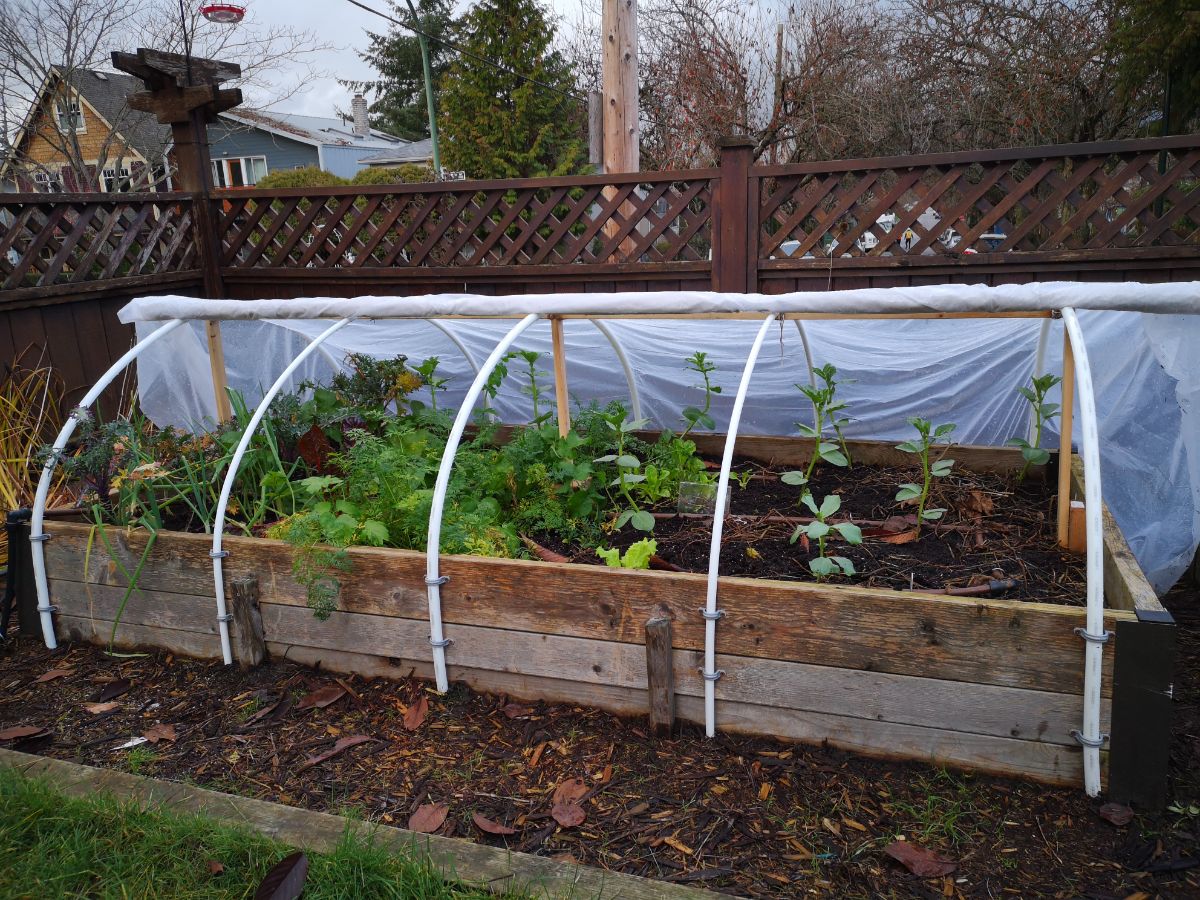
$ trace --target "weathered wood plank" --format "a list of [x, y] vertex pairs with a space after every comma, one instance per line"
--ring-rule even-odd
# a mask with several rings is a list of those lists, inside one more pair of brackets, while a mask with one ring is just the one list
[[[1104, 552], [1105, 604], [1119, 610], [1133, 611], [1137, 610], [1159, 612], [1164, 610], [1153, 588], [1146, 578], [1108, 507], [1104, 504], [1102, 509]], [[1083, 498], [1084, 484], [1082, 461], [1076, 455], [1072, 461], [1071, 476], [1073, 497]]]
[[[130, 596], [120, 616], [120, 624], [142, 625], [217, 635], [217, 622], [214, 598], [146, 589], [136, 589]], [[111, 622], [116, 620], [126, 588], [116, 585], [79, 583], [55, 578], [50, 581], [50, 595], [60, 615]]]
[[646, 622], [646, 682], [649, 695], [649, 714], [651, 728], [657, 737], [669, 737], [673, 726], [675, 705], [674, 692], [674, 675], [672, 655], [671, 621], [668, 615], [659, 615]]
[[[860, 718], [872, 722], [888, 721], [942, 729], [1073, 745], [1069, 732], [1081, 722], [1081, 696], [852, 670], [718, 654], [717, 665], [727, 673], [717, 684], [718, 699]], [[459, 625], [446, 628], [454, 642], [446, 653], [451, 664], [472, 669], [646, 690], [645, 648], [629, 644]], [[271, 642], [401, 659], [401, 667], [431, 662], [427, 622], [336, 612], [324, 623], [298, 607], [262, 604], [265, 637]], [[672, 654], [674, 694], [703, 697], [703, 682], [699, 674], [702, 652], [676, 649]], [[1110, 704], [1103, 705], [1106, 718]]]
[[[196, 632], [172, 629], [156, 625], [152, 626], [130, 624], [123, 620], [118, 626], [113, 643], [114, 648], [154, 648], [201, 659], [220, 659], [222, 654], [219, 637]], [[60, 615], [55, 617], [56, 631], [61, 640], [79, 641], [101, 645], [108, 645], [112, 630], [112, 621]]]
[[246, 669], [259, 665], [265, 658], [266, 652], [259, 600], [258, 578], [253, 576], [235, 578], [232, 582], [229, 600], [232, 651], [241, 668]]
[[[728, 614], [719, 627], [719, 649], [732, 654], [1065, 693], [1082, 692], [1080, 644], [1072, 629], [1083, 622], [1083, 609], [1006, 600], [974, 600], [906, 592], [722, 577], [721, 604]], [[703, 623], [698, 611], [705, 594], [705, 576], [681, 573], [641, 572], [582, 565], [446, 556], [441, 567], [451, 579], [442, 591], [445, 622], [645, 644], [644, 623], [658, 603], [671, 611], [676, 648], [702, 649]], [[427, 616], [423, 553], [356, 547], [349, 552], [354, 574], [345, 576], [339, 604], [344, 610], [424, 620]], [[226, 569], [231, 577], [257, 573], [264, 603], [305, 605], [305, 591], [291, 578], [291, 548], [284, 542], [229, 537]], [[209, 540], [202, 535], [162, 534], [142, 577], [159, 589], [196, 594], [207, 591]], [[46, 550], [52, 575], [81, 579], [88, 527], [57, 523]], [[127, 567], [140, 555], [145, 535], [113, 530], [110, 539]], [[123, 583], [115, 565], [93, 546], [88, 578], [99, 583]], [[1113, 622], [1132, 613], [1112, 611], [1106, 617]], [[1110, 693], [1110, 676], [1105, 676], [1105, 693]]]
[[175, 782], [170, 782], [0, 749], [0, 763], [17, 769], [29, 777], [45, 777], [66, 795], [89, 797], [105, 791], [146, 805], [167, 807], [171, 812], [196, 814], [243, 828], [250, 828], [288, 844], [312, 851], [330, 853], [340, 844], [347, 830], [396, 854], [427, 863], [449, 880], [477, 886], [498, 894], [560, 898], [594, 898], [598, 900], [699, 900], [717, 895], [692, 887], [677, 885], [478, 844], [462, 839], [420, 834], [393, 827], [208, 790]]
[[[722, 700], [717, 707], [718, 729], [724, 732], [771, 736], [790, 742], [833, 745], [850, 751], [886, 758], [903, 758], [1061, 784], [1077, 784], [1083, 775], [1078, 744], [1055, 744], [874, 721], [833, 714], [774, 709], [770, 706]], [[458, 666], [451, 660], [448, 671], [451, 682], [463, 682], [476, 691], [504, 694], [514, 698], [590, 706], [620, 714], [646, 715], [648, 701], [644, 689], [578, 682]], [[398, 677], [413, 671], [421, 677], [432, 678], [431, 663], [391, 659], [373, 655], [268, 643], [271, 656], [365, 676]], [[697, 724], [704, 723], [703, 697], [678, 695], [676, 709], [678, 718]]]

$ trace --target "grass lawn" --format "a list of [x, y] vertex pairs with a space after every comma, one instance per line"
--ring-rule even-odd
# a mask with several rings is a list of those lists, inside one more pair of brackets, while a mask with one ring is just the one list
[[[266, 872], [294, 849], [252, 831], [231, 827], [197, 816], [181, 815], [104, 795], [85, 798], [65, 797], [44, 780], [26, 778], [8, 767], [0, 771], [0, 898], [190, 898], [251, 898]], [[418, 898], [472, 900], [493, 895], [448, 882], [425, 862], [396, 855], [348, 833], [331, 854], [309, 853], [309, 871], [303, 898]]]

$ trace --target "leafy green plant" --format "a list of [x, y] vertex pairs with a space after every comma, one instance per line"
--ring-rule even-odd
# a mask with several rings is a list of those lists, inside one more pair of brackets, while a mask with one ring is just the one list
[[1048, 374], [1031, 378], [1031, 387], [1021, 386], [1016, 389], [1030, 404], [1034, 417], [1034, 433], [1032, 442], [1022, 438], [1011, 438], [1007, 445], [1020, 447], [1025, 463], [1017, 478], [1024, 479], [1032, 465], [1044, 465], [1050, 458], [1049, 452], [1041, 447], [1041, 442], [1044, 425], [1060, 415], [1060, 405], [1056, 403], [1047, 403], [1044, 398], [1052, 388], [1060, 383], [1062, 379], [1058, 376]]
[[895, 497], [897, 503], [917, 499], [916, 529], [918, 533], [923, 522], [941, 518], [947, 510], [943, 508], [926, 509], [932, 478], [948, 476], [955, 460], [942, 458], [931, 459], [934, 441], [949, 435], [957, 426], [951, 422], [935, 426], [928, 420], [911, 416], [907, 421], [918, 431], [918, 440], [906, 441], [896, 445], [896, 449], [919, 456], [923, 479], [921, 484], [903, 483]]
[[448, 379], [437, 376], [436, 372], [440, 362], [439, 357], [429, 357], [414, 367], [414, 371], [421, 376], [423, 383], [430, 388], [430, 407], [432, 411], [437, 411], [437, 391], [445, 391]]
[[828, 519], [841, 509], [841, 498], [836, 494], [827, 495], [818, 507], [810, 493], [806, 491], [801, 498], [802, 503], [812, 511], [815, 521], [797, 526], [790, 538], [790, 543], [794, 544], [802, 535], [817, 543], [819, 556], [809, 561], [809, 569], [820, 581], [838, 572], [848, 576], [855, 575], [855, 570], [852, 561], [844, 556], [826, 556], [826, 540], [834, 530], [849, 544], [857, 545], [862, 543], [862, 533], [858, 526], [848, 522], [828, 523]]
[[645, 420], [626, 420], [626, 411], [622, 408], [607, 416], [606, 421], [616, 441], [616, 452], [596, 458], [594, 462], [598, 464], [613, 463], [618, 475], [608, 484], [609, 488], [616, 488], [625, 508], [618, 513], [614, 525], [617, 530], [629, 523], [639, 530], [648, 532], [653, 530], [655, 523], [653, 516], [639, 506], [629, 487], [645, 481], [645, 476], [641, 471], [642, 461], [627, 450], [630, 433], [645, 427]]
[[680, 437], [684, 437], [695, 428], [700, 427], [712, 431], [715, 427], [715, 421], [710, 413], [713, 396], [722, 393], [721, 387], [712, 384], [711, 375], [718, 367], [708, 359], [706, 353], [697, 351], [685, 361], [685, 368], [700, 375], [703, 383], [698, 386], [703, 392], [703, 407], [690, 406], [685, 408], [682, 413], [686, 426]]
[[616, 568], [637, 569], [649, 569], [651, 560], [657, 549], [657, 542], [653, 539], [643, 538], [629, 546], [623, 555], [619, 548], [608, 548], [600, 547], [596, 548], [597, 555], [604, 560], [607, 566]]
[[[795, 423], [801, 435], [814, 439], [814, 449], [808, 465], [804, 471], [795, 470], [782, 473], [781, 480], [786, 484], [803, 487], [808, 485], [818, 462], [823, 461], [839, 467], [848, 467], [851, 463], [841, 429], [850, 419], [838, 415], [847, 405], [836, 400], [836, 368], [828, 364], [812, 371], [821, 378], [822, 385], [795, 385], [811, 402], [814, 412], [814, 424], [810, 426], [802, 423]], [[838, 440], [834, 441], [825, 440], [825, 427], [828, 423]]]
[[[504, 361], [521, 360], [525, 364], [523, 374], [525, 381], [521, 386], [521, 392], [531, 399], [532, 409], [532, 420], [533, 424], [539, 424], [550, 415], [549, 410], [544, 414], [540, 412], [540, 404], [545, 392], [538, 381], [549, 373], [536, 367], [541, 354], [535, 351], [523, 350], [510, 352], [504, 357]], [[507, 376], [507, 367], [504, 372]]]
[[741, 489], [746, 489], [753, 478], [754, 474], [753, 470], [747, 470], [742, 472], [730, 471], [730, 477], [735, 480]]

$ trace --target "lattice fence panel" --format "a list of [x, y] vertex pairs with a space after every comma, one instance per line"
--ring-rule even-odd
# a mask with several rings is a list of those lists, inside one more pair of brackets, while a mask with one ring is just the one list
[[147, 199], [101, 199], [97, 197], [65, 200], [49, 195], [32, 200], [27, 196], [0, 195], [0, 290], [43, 287], [194, 270], [198, 265], [190, 199], [161, 198]]
[[302, 197], [226, 196], [221, 201], [218, 227], [222, 242], [222, 265], [233, 267], [312, 268], [462, 267], [706, 261], [711, 249], [711, 185], [708, 179], [611, 185], [540, 186], [534, 181], [509, 188], [465, 189], [440, 188], [426, 192], [372, 193], [343, 192]]
[[842, 256], [921, 256], [1166, 247], [1200, 245], [1200, 148], [1162, 152], [1148, 150], [1081, 156], [869, 168], [833, 173], [800, 172], [763, 178], [759, 194], [760, 259]]

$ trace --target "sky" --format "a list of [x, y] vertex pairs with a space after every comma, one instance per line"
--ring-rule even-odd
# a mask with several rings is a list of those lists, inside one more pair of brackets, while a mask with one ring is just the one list
[[[243, 0], [247, 7], [247, 21], [254, 19], [258, 25], [287, 24], [310, 31], [336, 48], [315, 56], [311, 62], [326, 73], [324, 77], [306, 85], [273, 108], [279, 111], [331, 117], [337, 110], [349, 110], [350, 95], [337, 79], [361, 80], [373, 77], [372, 68], [360, 60], [355, 51], [367, 46], [366, 30], [387, 30], [389, 23], [343, 0]], [[552, 0], [553, 9], [563, 18], [565, 28], [585, 15], [584, 4], [592, 5], [591, 0]], [[390, 13], [388, 0], [363, 0], [366, 4]], [[471, 5], [460, 0], [459, 12]]]

